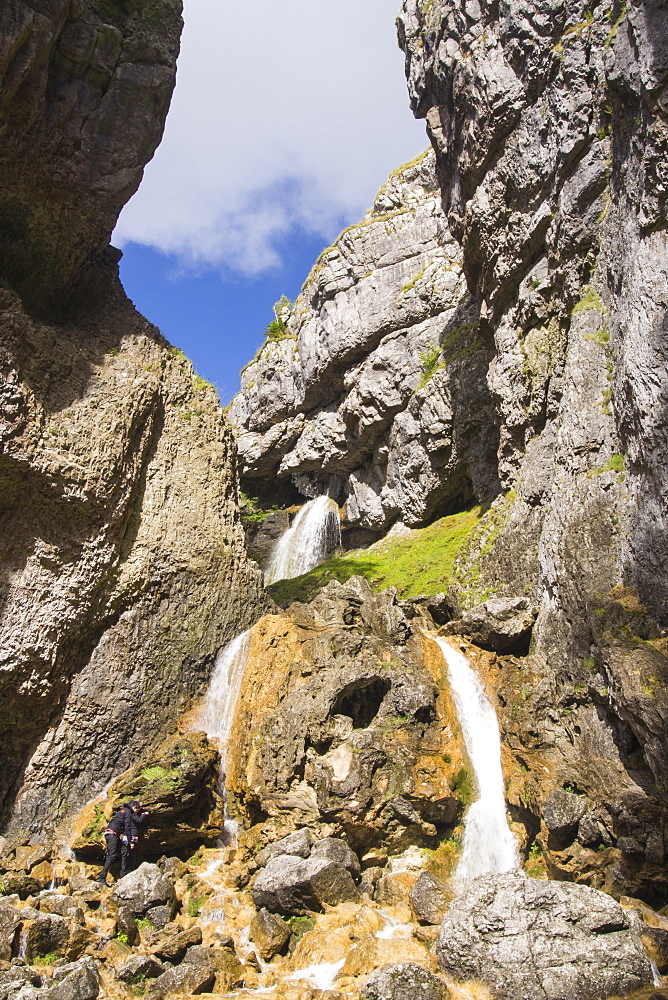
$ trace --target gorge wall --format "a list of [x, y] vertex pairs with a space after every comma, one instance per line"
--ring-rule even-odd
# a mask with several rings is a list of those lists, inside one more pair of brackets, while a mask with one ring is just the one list
[[426, 119], [434, 153], [440, 198], [433, 195], [432, 153], [391, 178], [362, 224], [345, 232], [316, 265], [288, 319], [286, 339], [266, 345], [243, 375], [241, 392], [232, 405], [245, 482], [262, 496], [264, 478], [283, 477], [306, 495], [327, 491], [342, 504], [349, 525], [380, 532], [398, 519], [414, 525], [481, 500], [488, 508], [456, 560], [444, 606], [453, 619], [492, 596], [528, 596], [538, 613], [529, 656], [505, 667], [498, 686], [504, 734], [522, 776], [509, 796], [528, 824], [544, 822], [559, 795], [585, 799], [594, 825], [580, 836], [574, 820], [561, 838], [543, 827], [552, 875], [664, 898], [668, 827], [664, 798], [667, 771], [666, 514], [666, 108], [668, 12], [660, 3], [490, 3], [405, 0], [398, 22], [414, 113]]
[[174, 731], [177, 718], [204, 689], [217, 649], [254, 619], [263, 605], [258, 572], [247, 562], [237, 508], [235, 449], [214, 391], [132, 306], [121, 289], [109, 236], [122, 206], [135, 189], [160, 138], [173, 85], [181, 25], [179, 0], [125, 3], [18, 0], [0, 10], [0, 357], [2, 366], [0, 484], [2, 555], [2, 648], [0, 678], [0, 797], [5, 826], [39, 832], [80, 807], [158, 738]]

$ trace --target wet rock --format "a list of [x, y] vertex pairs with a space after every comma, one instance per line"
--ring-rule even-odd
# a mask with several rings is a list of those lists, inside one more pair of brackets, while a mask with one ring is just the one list
[[95, 1000], [100, 991], [100, 980], [97, 967], [93, 959], [88, 956], [73, 963], [55, 968], [52, 975], [51, 985], [42, 991], [48, 1000]]
[[376, 882], [374, 896], [375, 901], [380, 905], [388, 906], [401, 905], [410, 905], [410, 894], [419, 877], [419, 873], [414, 871], [395, 871], [393, 872], [383, 872]]
[[449, 993], [445, 984], [438, 976], [414, 962], [407, 962], [388, 966], [374, 973], [361, 991], [362, 1000], [447, 1000]]
[[130, 983], [138, 977], [152, 979], [161, 975], [166, 971], [165, 966], [152, 955], [133, 955], [124, 962], [117, 971], [117, 978], [125, 982]]
[[291, 929], [282, 918], [276, 914], [269, 912], [266, 908], [262, 908], [253, 918], [250, 925], [250, 938], [257, 947], [263, 959], [270, 961], [273, 956], [278, 954], [286, 948], [291, 936]]
[[566, 883], [533, 880], [519, 872], [478, 878], [449, 907], [438, 937], [437, 952], [441, 969], [457, 981], [475, 979], [483, 983], [501, 1000], [514, 1000], [521, 995], [524, 1000], [602, 1000], [613, 995], [624, 995], [652, 983], [652, 971], [638, 934], [631, 926], [629, 917], [611, 897], [587, 887]]
[[116, 883], [111, 898], [121, 904], [126, 904], [135, 915], [144, 915], [151, 907], [167, 905], [172, 908], [173, 913], [176, 903], [176, 895], [173, 883], [169, 878], [162, 874], [156, 865], [143, 862], [136, 871], [130, 873]]
[[39, 892], [40, 888], [38, 881], [31, 876], [24, 874], [8, 873], [3, 875], [1, 881], [3, 888], [3, 894], [8, 895], [17, 894], [21, 900], [26, 900], [30, 895], [35, 895]]
[[464, 635], [474, 644], [495, 652], [527, 652], [532, 629], [537, 617], [537, 611], [525, 597], [491, 599], [470, 609], [460, 618], [444, 625], [439, 634], [446, 635]]
[[43, 913], [50, 913], [62, 916], [81, 924], [85, 924], [85, 916], [84, 911], [78, 901], [69, 896], [56, 892], [45, 894], [41, 894], [38, 901], [39, 910]]
[[26, 923], [25, 931], [26, 937], [26, 957], [28, 961], [40, 956], [50, 954], [65, 955], [68, 947], [70, 936], [70, 924], [67, 919], [55, 914], [38, 914], [36, 919]]
[[338, 838], [332, 837], [328, 837], [315, 842], [311, 851], [311, 857], [322, 858], [337, 862], [345, 867], [355, 879], [360, 876], [361, 870], [359, 859], [346, 842]]
[[307, 828], [303, 828], [269, 845], [259, 852], [256, 857], [257, 864], [262, 867], [266, 866], [271, 859], [283, 855], [290, 855], [305, 858], [309, 856], [314, 839], [311, 830]]
[[173, 993], [190, 995], [211, 991], [215, 981], [215, 973], [213, 969], [193, 964], [185, 964], [169, 970], [151, 982], [147, 996], [151, 998], [158, 998]]
[[427, 872], [423, 872], [411, 889], [409, 895], [411, 908], [416, 920], [422, 923], [433, 924], [440, 924], [443, 918], [448, 905], [452, 897], [447, 885], [443, 880]]
[[21, 919], [20, 910], [0, 898], [0, 960], [9, 961], [12, 956], [14, 942]]
[[183, 960], [184, 964], [192, 964], [215, 972], [215, 992], [226, 992], [244, 981], [245, 976], [244, 967], [234, 953], [221, 947], [209, 947], [193, 946], [188, 949]]
[[187, 930], [168, 937], [152, 948], [153, 954], [159, 958], [168, 961], [176, 963], [181, 961], [186, 953], [187, 949], [194, 945], [200, 945], [202, 941], [202, 928], [197, 925]]
[[266, 907], [269, 911], [287, 914], [305, 914], [311, 910], [321, 911], [324, 904], [333, 905], [346, 901], [359, 900], [359, 894], [348, 870], [336, 862], [316, 858], [303, 860], [295, 857], [284, 856], [275, 858], [258, 874], [252, 889], [253, 900], [258, 908]]

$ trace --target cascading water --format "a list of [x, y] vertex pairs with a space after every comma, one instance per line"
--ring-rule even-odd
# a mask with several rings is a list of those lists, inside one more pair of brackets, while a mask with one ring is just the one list
[[486, 695], [479, 679], [462, 653], [452, 647], [445, 639], [434, 637], [442, 652], [448, 667], [448, 677], [467, 753], [475, 775], [479, 797], [469, 808], [466, 815], [462, 854], [454, 876], [455, 884], [460, 890], [472, 879], [483, 874], [509, 871], [518, 866], [517, 845], [507, 823], [503, 775], [501, 765], [501, 742], [496, 712]]
[[328, 554], [340, 545], [341, 540], [339, 511], [336, 503], [328, 497], [320, 496], [304, 505], [296, 516], [290, 528], [278, 539], [270, 556], [265, 573], [265, 584], [270, 584], [285, 579], [291, 579], [309, 571], [324, 561]]
[[[225, 777], [226, 761], [229, 738], [248, 654], [249, 630], [238, 635], [219, 653], [211, 679], [202, 711], [196, 723], [218, 747], [220, 755], [219, 791], [225, 802]], [[236, 823], [226, 818], [224, 824], [222, 838], [223, 843], [234, 842], [236, 835]]]

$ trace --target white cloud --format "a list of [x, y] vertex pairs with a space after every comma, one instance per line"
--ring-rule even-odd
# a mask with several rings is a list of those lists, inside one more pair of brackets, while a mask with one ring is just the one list
[[185, 27], [176, 89], [164, 139], [138, 192], [123, 212], [113, 239], [119, 244], [132, 240], [177, 254], [182, 263], [223, 265], [247, 273], [256, 273], [278, 262], [273, 240], [297, 227], [328, 238], [364, 212], [389, 171], [427, 146], [424, 128], [409, 112], [402, 57], [396, 43], [394, 23], [398, 0], [185, 0]]

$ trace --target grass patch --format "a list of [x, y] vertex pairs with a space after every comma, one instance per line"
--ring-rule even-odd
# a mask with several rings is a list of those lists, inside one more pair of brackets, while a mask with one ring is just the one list
[[285, 606], [295, 601], [308, 602], [325, 586], [333, 580], [344, 583], [354, 575], [364, 576], [376, 592], [394, 586], [402, 599], [441, 592], [447, 585], [456, 557], [482, 517], [482, 508], [477, 506], [472, 509], [442, 518], [425, 528], [412, 530], [406, 535], [382, 539], [366, 549], [335, 556], [308, 573], [291, 580], [279, 581], [266, 589], [278, 604]]
[[61, 957], [58, 953], [50, 952], [45, 954], [34, 957], [31, 964], [35, 966], [53, 966]]
[[187, 911], [189, 916], [194, 918], [199, 917], [203, 906], [206, 901], [206, 897], [191, 897], [188, 902]]
[[441, 349], [439, 345], [431, 345], [427, 350], [420, 355], [420, 360], [422, 368], [422, 374], [419, 386], [420, 389], [424, 387], [437, 371], [444, 369], [446, 365], [441, 359]]

